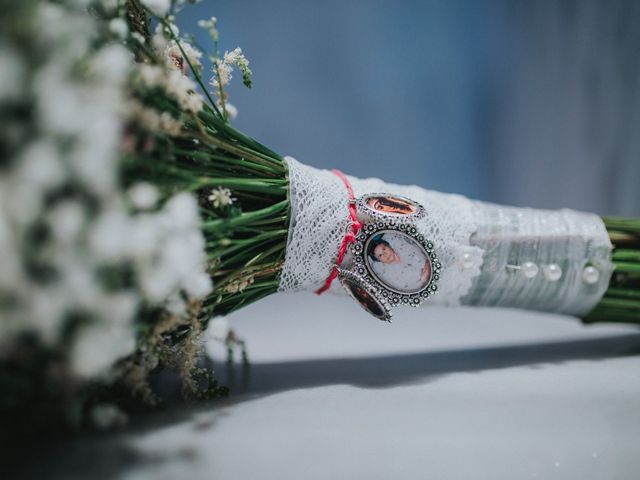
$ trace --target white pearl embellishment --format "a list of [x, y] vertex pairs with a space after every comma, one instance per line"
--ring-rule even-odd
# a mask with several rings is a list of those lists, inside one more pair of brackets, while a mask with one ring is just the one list
[[537, 276], [539, 270], [537, 265], [535, 263], [531, 262], [526, 262], [521, 265], [520, 270], [521, 274], [527, 279], [531, 279]]
[[600, 277], [600, 273], [595, 267], [591, 266], [586, 266], [583, 271], [582, 276], [583, 281], [588, 284], [592, 285], [597, 283]]
[[473, 260], [470, 253], [464, 253], [462, 256], [462, 264], [463, 268], [468, 269], [472, 267], [473, 265]]
[[563, 272], [559, 265], [555, 264], [548, 264], [543, 269], [543, 273], [547, 281], [553, 282], [558, 281], [561, 277]]

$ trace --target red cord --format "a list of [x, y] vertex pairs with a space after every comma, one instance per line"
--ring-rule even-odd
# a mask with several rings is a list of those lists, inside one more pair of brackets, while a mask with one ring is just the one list
[[347, 190], [349, 202], [349, 212], [351, 224], [351, 231], [347, 232], [344, 237], [341, 246], [339, 250], [337, 259], [328, 278], [326, 280], [323, 286], [318, 289], [315, 293], [319, 295], [323, 293], [329, 289], [333, 281], [338, 275], [338, 269], [342, 263], [348, 246], [355, 241], [357, 235], [362, 226], [361, 222], [358, 221], [357, 216], [357, 212], [355, 204], [355, 199], [352, 187], [346, 176], [341, 171], [333, 169], [332, 173], [339, 177], [344, 184]]

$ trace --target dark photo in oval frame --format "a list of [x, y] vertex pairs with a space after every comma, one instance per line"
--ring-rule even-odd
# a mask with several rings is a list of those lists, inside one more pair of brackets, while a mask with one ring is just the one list
[[388, 314], [381, 302], [372, 295], [358, 282], [348, 278], [343, 278], [342, 282], [348, 292], [361, 306], [364, 309], [369, 313], [382, 320], [388, 320]]
[[388, 215], [401, 216], [414, 215], [418, 213], [420, 209], [416, 203], [404, 198], [392, 195], [374, 195], [366, 198], [365, 203], [367, 207], [374, 211]]
[[433, 269], [430, 257], [425, 249], [418, 241], [408, 234], [394, 230], [386, 230], [373, 235], [365, 242], [365, 262], [369, 271], [374, 278], [388, 289], [401, 294], [416, 294], [428, 286], [431, 280]]

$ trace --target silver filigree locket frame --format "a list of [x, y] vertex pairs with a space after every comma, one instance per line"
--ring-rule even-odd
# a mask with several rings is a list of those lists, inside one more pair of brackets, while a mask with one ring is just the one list
[[[434, 244], [420, 232], [414, 222], [426, 215], [425, 208], [410, 199], [391, 194], [375, 194], [362, 195], [356, 202], [359, 217], [363, 222], [363, 227], [350, 247], [351, 265], [339, 271], [341, 282], [351, 297], [358, 301], [363, 308], [382, 320], [391, 321], [391, 307], [402, 305], [417, 307], [425, 300], [437, 292], [437, 283], [440, 278], [442, 266], [434, 249]], [[378, 244], [385, 236], [399, 238], [412, 245], [415, 251], [420, 251], [430, 268], [428, 280], [412, 289], [401, 289], [391, 284], [374, 268], [371, 256], [367, 253], [371, 242], [377, 239]], [[411, 212], [406, 214], [386, 213], [370, 207], [371, 203], [366, 201], [374, 197], [400, 199], [413, 207]], [[368, 296], [374, 297], [378, 307], [374, 313]], [[383, 310], [384, 314], [376, 314]]]

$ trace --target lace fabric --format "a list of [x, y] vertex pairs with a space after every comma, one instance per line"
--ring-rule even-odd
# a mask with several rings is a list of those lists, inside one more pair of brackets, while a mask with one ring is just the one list
[[[371, 193], [389, 193], [409, 198], [421, 204], [427, 214], [414, 222], [419, 232], [432, 242], [442, 265], [437, 295], [430, 298], [424, 305], [480, 305], [525, 308], [577, 315], [588, 313], [605, 294], [613, 269], [611, 258], [612, 246], [603, 222], [597, 215], [569, 210], [544, 210], [508, 207], [468, 199], [463, 196], [432, 191], [416, 186], [406, 186], [388, 183], [376, 178], [361, 179], [348, 176], [356, 197]], [[340, 178], [331, 172], [307, 166], [287, 156], [290, 180], [291, 218], [287, 250], [279, 287], [280, 292], [314, 291], [324, 284], [336, 260], [341, 243], [350, 226], [348, 193]], [[594, 282], [585, 282], [583, 272], [589, 265], [598, 269], [599, 278]], [[550, 266], [562, 274], [552, 280], [544, 273]], [[338, 282], [333, 282], [330, 292], [345, 294]], [[535, 270], [535, 274], [527, 276], [521, 266], [528, 265]]]
[[[338, 177], [329, 171], [316, 169], [302, 164], [291, 157], [286, 157], [289, 173], [292, 211], [288, 245], [279, 290], [285, 292], [309, 290], [314, 291], [322, 285], [332, 269], [342, 240], [349, 226], [348, 197], [344, 186]], [[384, 192], [397, 194], [413, 199], [425, 207], [427, 215], [415, 224], [423, 235], [434, 243], [443, 271], [438, 286], [438, 293], [426, 303], [452, 306], [459, 305], [461, 298], [469, 292], [474, 278], [479, 275], [482, 263], [483, 249], [470, 244], [470, 238], [477, 228], [474, 218], [474, 203], [462, 196], [429, 191], [417, 186], [405, 186], [387, 183], [375, 178], [364, 179], [348, 176], [357, 197], [367, 193]], [[342, 287], [336, 281], [329, 290], [336, 293], [344, 293]]]

